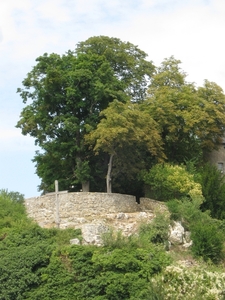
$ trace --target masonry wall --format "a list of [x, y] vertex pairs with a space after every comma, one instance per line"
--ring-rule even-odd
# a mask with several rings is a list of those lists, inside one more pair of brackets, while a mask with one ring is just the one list
[[40, 226], [45, 227], [53, 227], [58, 226], [58, 221], [61, 225], [64, 223], [76, 223], [83, 218], [88, 218], [89, 216], [109, 214], [110, 213], [116, 213], [120, 212], [129, 213], [140, 211], [140, 205], [138, 205], [134, 196], [114, 193], [106, 194], [108, 193], [89, 193], [79, 192], [75, 193], [59, 192], [57, 201], [55, 193], [47, 194], [43, 196], [25, 199], [25, 204], [28, 215], [36, 221], [37, 221]]
[[215, 150], [211, 152], [208, 156], [208, 161], [212, 164], [218, 167], [219, 170], [223, 173], [225, 173], [225, 143], [224, 143], [218, 147], [218, 150]]

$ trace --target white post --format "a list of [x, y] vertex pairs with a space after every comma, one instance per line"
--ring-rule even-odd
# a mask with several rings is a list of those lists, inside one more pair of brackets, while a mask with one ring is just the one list
[[55, 180], [55, 194], [56, 210], [56, 223], [58, 228], [60, 227], [60, 223], [59, 210], [59, 205], [58, 190], [58, 180]]

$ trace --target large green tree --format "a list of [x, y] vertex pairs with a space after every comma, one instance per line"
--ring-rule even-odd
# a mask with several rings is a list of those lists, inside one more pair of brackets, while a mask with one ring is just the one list
[[159, 124], [164, 145], [164, 152], [168, 160], [172, 162], [180, 163], [193, 158], [198, 159], [202, 158], [204, 154], [216, 148], [221, 141], [225, 130], [225, 96], [222, 89], [216, 84], [205, 80], [203, 87], [198, 88], [192, 83], [186, 82], [186, 74], [180, 68], [180, 61], [175, 59], [173, 56], [168, 59], [164, 60], [154, 75], [148, 92], [148, 96], [144, 104], [151, 117]]
[[100, 36], [91, 38], [79, 44], [74, 52], [70, 51], [61, 56], [57, 54], [46, 54], [36, 59], [37, 63], [23, 81], [23, 88], [17, 89], [26, 105], [22, 111], [17, 126], [22, 129], [22, 134], [31, 136], [35, 138], [35, 142], [41, 149], [34, 157], [38, 175], [42, 180], [39, 189], [45, 191], [53, 191], [53, 181], [58, 178], [61, 189], [67, 189], [71, 185], [75, 185], [77, 189], [81, 188], [76, 184], [84, 184], [90, 180], [95, 181], [93, 172], [100, 174], [102, 170], [96, 170], [96, 166], [104, 168], [99, 161], [103, 157], [95, 157], [92, 152], [84, 143], [84, 136], [86, 132], [86, 124], [95, 129], [99, 121], [99, 113], [104, 109], [115, 99], [124, 103], [130, 97], [136, 101], [143, 98], [151, 75], [154, 69], [152, 63], [146, 60], [146, 54], [135, 46], [130, 43], [123, 42], [118, 39]]
[[112, 38], [105, 36], [98, 36], [96, 37], [92, 37], [87, 40], [83, 42], [78, 43], [76, 49], [76, 53], [89, 54], [96, 54], [105, 57], [109, 63], [115, 75], [119, 81], [123, 83], [123, 87], [127, 94], [134, 100], [139, 102], [145, 99], [148, 86], [150, 80], [155, 68], [152, 62], [147, 60], [147, 54], [136, 46], [129, 42], [124, 42], [117, 38]]

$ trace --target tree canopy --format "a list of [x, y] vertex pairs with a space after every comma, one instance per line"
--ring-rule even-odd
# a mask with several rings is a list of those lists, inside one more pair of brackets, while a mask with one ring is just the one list
[[[127, 149], [131, 146], [133, 150], [143, 146], [149, 154], [155, 157], [159, 160], [163, 158], [162, 143], [157, 124], [146, 111], [141, 111], [141, 106], [136, 103], [126, 102], [128, 103], [122, 103], [116, 100], [109, 104], [108, 108], [101, 112], [100, 116], [105, 116], [101, 120], [96, 129], [86, 136], [86, 141], [94, 144], [94, 151], [97, 152], [102, 150], [110, 155], [110, 158], [108, 166], [107, 179], [107, 191], [111, 193], [111, 179], [112, 159], [114, 155], [120, 154], [121, 149], [127, 153]], [[132, 172], [131, 165], [128, 172]], [[135, 150], [132, 155], [136, 155]], [[125, 159], [124, 155], [122, 158]]]
[[117, 191], [123, 191], [122, 183], [125, 176], [129, 180], [137, 179], [141, 169], [148, 169], [161, 160], [176, 163], [181, 163], [191, 159], [202, 160], [205, 154], [218, 146], [224, 134], [225, 126], [225, 96], [222, 89], [215, 83], [205, 80], [203, 87], [198, 87], [193, 83], [187, 82], [185, 72], [180, 69], [180, 61], [172, 57], [164, 60], [159, 67], [155, 67], [147, 58], [147, 54], [131, 43], [104, 36], [97, 36], [77, 44], [76, 49], [61, 56], [55, 53], [42, 55], [36, 59], [37, 63], [27, 75], [18, 91], [25, 105], [17, 125], [24, 135], [28, 134], [35, 138], [35, 143], [41, 148], [36, 153], [33, 160], [36, 164], [37, 175], [42, 179], [40, 190], [49, 191], [54, 189], [54, 180], [59, 180], [60, 189], [67, 189], [73, 185], [77, 191], [91, 183], [91, 190], [104, 191], [104, 184], [106, 173], [108, 180], [113, 173], [115, 178], [120, 178]]
[[[37, 152], [34, 158], [37, 169], [37, 173], [42, 179], [40, 190], [51, 190], [55, 177], [59, 177], [60, 186], [67, 189], [69, 185], [84, 182], [93, 177], [89, 163], [93, 156], [84, 143], [85, 128], [87, 124], [95, 128], [99, 121], [99, 113], [107, 107], [109, 103], [115, 99], [122, 102], [128, 99], [128, 89], [136, 100], [141, 89], [144, 94], [144, 88], [147, 84], [147, 78], [153, 71], [153, 64], [144, 59], [147, 55], [132, 44], [123, 42], [118, 39], [99, 36], [79, 44], [75, 51], [69, 51], [64, 55], [46, 54], [36, 59], [37, 63], [23, 81], [23, 88], [17, 89], [26, 105], [22, 111], [17, 127], [21, 128], [23, 135], [28, 134], [35, 138], [35, 142], [43, 150]], [[143, 88], [134, 89], [135, 84]]]
[[164, 145], [164, 150], [168, 160], [169, 161], [180, 163], [193, 158], [199, 156], [216, 148], [220, 142], [224, 134], [225, 114], [225, 96], [222, 90], [217, 84], [205, 80], [203, 87], [196, 88], [194, 84], [187, 82], [185, 73], [181, 71], [179, 65], [181, 62], [172, 57], [163, 62], [153, 77], [148, 92], [149, 94], [144, 104], [151, 117], [159, 124]]

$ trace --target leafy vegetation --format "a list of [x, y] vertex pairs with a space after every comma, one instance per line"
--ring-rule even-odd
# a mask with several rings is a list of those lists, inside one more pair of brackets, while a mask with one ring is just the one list
[[[80, 232], [70, 229], [61, 231], [57, 229], [45, 229], [41, 228], [30, 220], [26, 216], [23, 204], [16, 202], [2, 192], [0, 195], [0, 206], [5, 205], [9, 207], [2, 216], [2, 220], [1, 232], [8, 232], [0, 242], [0, 253], [1, 257], [0, 266], [0, 299], [137, 299], [140, 293], [148, 290], [149, 284], [151, 277], [157, 274], [169, 264], [171, 260], [161, 245], [153, 244], [150, 240], [142, 238], [143, 235], [126, 238], [118, 235], [116, 238], [110, 238], [111, 244], [105, 243], [105, 247], [69, 245], [69, 239], [79, 236]], [[12, 219], [9, 227], [6, 228], [4, 220], [8, 218], [10, 213]], [[17, 218], [18, 214], [24, 223], [17, 224], [13, 217]]]
[[224, 179], [225, 179], [224, 175], [218, 170], [216, 166], [215, 166], [208, 163], [202, 166], [199, 171], [200, 174], [199, 181], [202, 187], [202, 190], [205, 201], [202, 203], [201, 208], [204, 211], [209, 210], [212, 217], [219, 219], [224, 219], [225, 217], [225, 183]]
[[[22, 203], [9, 197], [13, 194], [0, 192], [0, 207], [5, 209], [1, 215], [0, 266], [0, 299], [10, 300], [25, 299], [77, 299], [83, 300], [88, 299], [178, 299], [182, 296], [186, 299], [193, 299], [197, 296], [201, 299], [222, 299], [225, 285], [225, 275], [218, 267], [216, 271], [211, 262], [218, 265], [224, 258], [223, 254], [224, 248], [224, 226], [223, 221], [212, 219], [207, 212], [200, 212], [200, 202], [191, 199], [175, 200], [167, 202], [173, 216], [182, 220], [191, 231], [193, 242], [192, 252], [194, 256], [202, 258], [207, 264], [200, 261], [198, 266], [191, 269], [184, 268], [176, 263], [168, 251], [168, 227], [171, 221], [168, 213], [158, 213], [151, 224], [144, 223], [140, 226], [139, 233], [128, 237], [123, 236], [120, 232], [109, 231], [102, 236], [104, 245], [100, 247], [94, 246], [70, 245], [68, 240], [77, 237], [81, 240], [80, 231], [72, 229], [61, 230], [53, 228], [49, 229], [41, 228], [27, 217]], [[17, 222], [19, 217], [22, 222]]]
[[194, 175], [189, 173], [184, 166], [172, 165], [168, 163], [163, 164], [157, 164], [150, 169], [149, 172], [146, 171], [142, 173], [143, 178], [144, 182], [149, 188], [150, 197], [154, 199], [162, 200], [164, 201], [176, 198], [178, 199], [185, 196], [191, 196], [189, 197], [197, 196], [201, 197], [202, 195], [201, 185], [194, 180]]
[[[28, 103], [22, 111], [17, 127], [21, 128], [23, 135], [28, 134], [35, 138], [35, 143], [39, 145], [42, 151], [36, 153], [34, 158], [37, 168], [37, 174], [43, 179], [39, 190], [48, 191], [53, 191], [53, 181], [58, 178], [61, 189], [67, 189], [73, 184], [76, 190], [80, 190], [80, 185], [90, 180], [94, 189], [101, 192], [101, 185], [97, 185], [105, 176], [100, 166], [104, 169], [108, 162], [101, 156], [96, 156], [84, 142], [87, 126], [95, 129], [100, 120], [99, 113], [108, 107], [109, 103], [116, 99], [120, 102], [125, 102], [131, 97], [139, 101], [146, 95], [147, 84], [154, 70], [152, 63], [146, 60], [147, 54], [131, 43], [119, 41], [119, 39], [100, 36], [91, 38], [84, 42], [78, 44], [75, 51], [69, 51], [62, 56], [55, 54], [45, 54], [37, 59], [37, 64], [23, 81], [23, 88], [19, 88], [18, 91], [24, 103]], [[95, 180], [97, 172], [101, 178]]]
[[46, 54], [36, 59], [37, 63], [22, 82], [23, 87], [18, 89], [19, 94], [26, 105], [23, 109], [19, 120], [16, 126], [21, 129], [22, 134], [31, 136], [35, 138], [35, 143], [39, 145], [42, 151], [37, 152], [33, 160], [36, 164], [37, 173], [42, 181], [39, 188], [44, 192], [54, 190], [54, 180], [58, 180], [61, 189], [69, 189], [72, 185], [75, 192], [90, 185], [90, 191], [105, 191], [105, 177], [107, 173], [107, 188], [109, 192], [125, 192], [127, 185], [134, 187], [132, 193], [140, 196], [143, 184], [143, 180], [138, 180], [141, 170], [148, 170], [157, 163], [165, 161], [171, 164], [181, 164], [188, 160], [195, 160], [199, 163], [203, 161], [206, 154], [216, 148], [220, 143], [225, 131], [225, 96], [218, 84], [205, 80], [203, 87], [197, 87], [192, 83], [187, 82], [185, 72], [180, 69], [180, 61], [172, 57], [165, 59], [158, 68], [147, 60], [147, 54], [129, 42], [123, 42], [119, 39], [100, 36], [90, 38], [83, 42], [78, 43], [74, 51], [69, 51], [62, 56], [55, 54]]
[[[47, 54], [37, 58], [37, 63], [22, 82], [23, 88], [17, 89], [25, 105], [17, 125], [23, 134], [32, 136], [42, 150], [36, 153], [33, 160], [36, 164], [37, 173], [42, 181], [39, 188], [44, 192], [52, 191], [54, 180], [59, 180], [60, 188], [78, 190], [89, 187], [93, 191], [105, 191], [105, 177], [107, 192], [132, 193], [139, 197], [144, 195], [144, 185], [146, 196], [166, 202], [170, 212], [170, 218], [165, 214], [158, 214], [151, 224], [141, 224], [138, 235], [125, 237], [119, 232], [110, 231], [103, 236], [104, 247], [68, 245], [70, 238], [81, 237], [80, 232], [72, 229], [63, 230], [41, 228], [26, 216], [22, 194], [0, 190], [0, 299], [8, 300], [13, 299], [155, 299], [223, 299], [225, 287], [225, 273], [211, 273], [211, 267], [224, 262], [225, 204], [225, 178], [215, 167], [205, 163], [206, 156], [219, 145], [225, 132], [225, 96], [221, 88], [215, 83], [206, 80], [201, 88], [186, 81], [186, 73], [180, 69], [180, 61], [172, 57], [165, 59], [158, 68], [147, 60], [147, 54], [131, 43], [100, 35], [79, 43], [74, 51], [68, 51], [65, 55]], [[185, 228], [190, 231], [193, 244], [188, 254], [202, 261], [203, 269], [195, 268], [193, 272], [173, 264], [168, 253], [168, 225], [174, 221], [180, 221]]]

